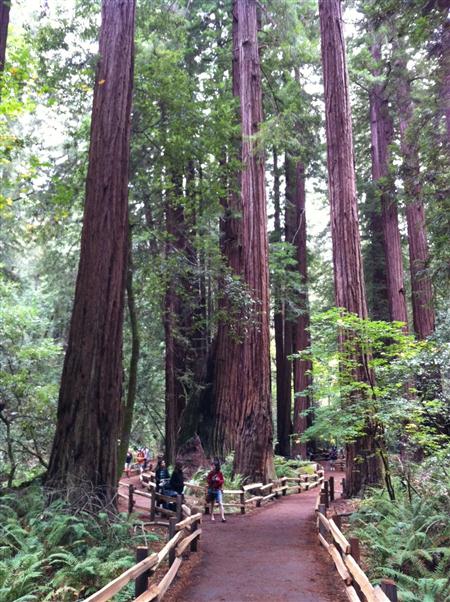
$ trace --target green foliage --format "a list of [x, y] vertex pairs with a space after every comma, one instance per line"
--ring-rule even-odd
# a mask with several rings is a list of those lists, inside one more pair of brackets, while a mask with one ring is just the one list
[[[433, 356], [447, 357], [450, 344], [442, 342], [438, 345], [432, 341], [416, 341], [413, 336], [406, 334], [401, 323], [393, 323], [359, 318], [340, 309], [333, 309], [314, 316], [312, 320], [313, 345], [311, 350], [305, 354], [313, 361], [314, 385], [314, 396], [317, 401], [314, 425], [307, 430], [307, 438], [332, 439], [341, 443], [353, 441], [363, 434], [367, 418], [379, 424], [392, 447], [405, 438], [405, 430], [409, 438], [431, 453], [449, 441], [447, 433], [432, 416], [441, 414], [446, 405], [445, 394], [432, 398], [421, 383], [421, 374], [430, 375], [433, 370]], [[368, 362], [366, 374], [373, 374], [370, 379], [362, 381], [356, 377], [364, 361]], [[338, 338], [341, 337], [342, 345], [338, 347]]]
[[[150, 534], [142, 535], [137, 534], [135, 520], [122, 515], [112, 517], [104, 513], [93, 516], [82, 512], [76, 515], [61, 502], [45, 507], [42, 489], [35, 487], [15, 494], [3, 494], [0, 499], [0, 599], [4, 602], [70, 602], [87, 597], [134, 564], [134, 547], [155, 540], [156, 536]], [[124, 601], [131, 599], [125, 590], [120, 600]]]
[[435, 468], [429, 464], [417, 469], [411, 480], [407, 482], [396, 479], [396, 499], [395, 504], [388, 500], [384, 492], [374, 491], [371, 496], [363, 501], [358, 511], [351, 517], [351, 532], [361, 539], [367, 551], [368, 574], [371, 580], [378, 580], [386, 576], [394, 579], [399, 589], [399, 599], [403, 602], [439, 602], [450, 599], [450, 541], [449, 504], [450, 482], [446, 467], [448, 463], [448, 448], [446, 454]]
[[314, 474], [314, 469], [312, 464], [306, 461], [286, 459], [285, 457], [276, 455], [274, 457], [274, 464], [277, 478], [286, 477], [296, 477], [300, 474]]

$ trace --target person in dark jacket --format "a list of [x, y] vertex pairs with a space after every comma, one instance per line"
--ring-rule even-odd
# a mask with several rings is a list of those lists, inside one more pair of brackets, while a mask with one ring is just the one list
[[184, 478], [183, 473], [182, 466], [181, 462], [176, 462], [173, 472], [168, 485], [168, 489], [178, 494], [182, 495], [184, 487]]
[[169, 480], [170, 476], [164, 460], [162, 457], [159, 457], [155, 472], [156, 492], [160, 492], [163, 487], [166, 486]]

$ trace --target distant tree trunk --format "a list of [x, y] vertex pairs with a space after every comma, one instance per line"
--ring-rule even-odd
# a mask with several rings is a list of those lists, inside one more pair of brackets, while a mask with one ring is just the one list
[[[290, 443], [289, 436], [291, 432], [291, 395], [292, 381], [291, 377], [292, 369], [288, 356], [292, 353], [292, 324], [286, 321], [285, 301], [280, 286], [276, 284], [274, 293], [275, 297], [274, 327], [275, 333], [276, 373], [277, 415], [277, 453], [284, 456], [290, 456]], [[274, 242], [282, 242], [282, 235], [280, 217], [281, 210], [280, 205], [280, 176], [277, 153], [274, 149], [273, 155], [274, 165], [274, 227], [273, 238]]]
[[396, 88], [399, 122], [401, 151], [403, 158], [403, 177], [406, 200], [406, 211], [409, 251], [414, 329], [419, 339], [424, 339], [434, 332], [435, 324], [435, 315], [433, 303], [433, 293], [431, 279], [427, 272], [429, 258], [426, 234], [425, 216], [418, 150], [415, 138], [411, 130], [414, 108], [406, 65], [404, 59], [397, 59], [396, 64], [398, 78]]
[[9, 16], [10, 10], [11, 0], [0, 0], [0, 73], [4, 72], [5, 63], [6, 49], [8, 28], [9, 24]]
[[140, 345], [139, 326], [133, 287], [132, 235], [132, 230], [130, 226], [129, 231], [129, 243], [126, 288], [128, 311], [131, 335], [131, 353], [129, 369], [127, 397], [123, 408], [119, 452], [119, 459], [118, 474], [121, 475], [127, 452], [129, 445], [137, 387], [137, 383], [138, 367], [140, 351]]
[[[330, 200], [334, 274], [336, 305], [356, 314], [362, 318], [367, 318], [367, 310], [359, 230], [354, 167], [352, 130], [344, 40], [340, 0], [319, 0], [322, 60], [325, 92], [328, 180]], [[346, 494], [357, 495], [364, 486], [379, 483], [382, 477], [381, 458], [377, 452], [376, 428], [369, 416], [365, 426], [365, 434], [347, 446]], [[370, 382], [370, 375], [365, 369], [367, 358], [360, 354], [354, 376], [355, 380], [365, 383]], [[345, 333], [342, 333], [340, 344], [344, 344]]]
[[117, 461], [122, 385], [122, 331], [128, 243], [128, 179], [130, 120], [133, 74], [134, 0], [103, 0], [99, 56], [92, 113], [91, 136], [80, 259], [71, 324], [60, 389], [56, 430], [47, 477], [47, 485], [57, 495], [68, 495], [72, 502], [85, 505], [87, 500], [93, 509], [99, 500], [108, 504], [114, 499], [117, 485]]
[[[215, 421], [212, 440], [214, 449], [222, 456], [231, 449], [235, 449], [234, 471], [254, 479], [264, 479], [273, 471], [272, 428], [270, 391], [268, 270], [267, 223], [264, 180], [264, 159], [256, 150], [252, 137], [258, 131], [262, 118], [261, 80], [257, 36], [257, 0], [233, 0], [233, 93], [240, 99], [242, 171], [238, 180], [239, 194], [232, 195], [224, 232], [228, 239], [225, 243], [227, 261], [234, 274], [238, 275], [253, 300], [251, 314], [233, 325], [224, 321], [220, 322], [217, 339], [213, 393]], [[239, 209], [240, 219], [236, 219], [236, 209]]]
[[166, 427], [165, 446], [166, 458], [169, 463], [173, 464], [175, 460], [177, 443], [181, 416], [186, 404], [186, 378], [188, 347], [185, 337], [186, 333], [186, 314], [190, 312], [190, 298], [182, 298], [182, 294], [186, 292], [177, 265], [185, 259], [186, 247], [186, 225], [183, 207], [181, 203], [182, 193], [182, 178], [179, 174], [172, 178], [173, 190], [167, 193], [166, 220], [167, 241], [166, 246], [166, 258], [169, 262], [168, 271], [170, 275], [165, 297], [165, 345], [166, 349], [165, 362], [165, 375]]
[[[294, 172], [294, 180], [292, 188], [293, 217], [295, 221], [291, 225], [292, 238], [291, 242], [295, 245], [298, 270], [300, 274], [302, 287], [299, 297], [300, 314], [295, 320], [293, 332], [293, 353], [303, 352], [309, 347], [311, 342], [309, 333], [310, 319], [308, 298], [307, 245], [307, 238], [305, 208], [306, 197], [305, 190], [305, 179], [304, 166], [300, 161], [293, 166]], [[294, 359], [293, 366], [294, 394], [293, 429], [295, 436], [291, 451], [294, 456], [300, 455], [303, 459], [307, 459], [307, 448], [306, 443], [300, 442], [298, 436], [302, 435], [311, 424], [312, 419], [311, 415], [306, 416], [302, 414], [312, 406], [312, 399], [309, 390], [312, 383], [312, 362], [307, 359]]]
[[441, 45], [441, 99], [443, 112], [446, 121], [447, 147], [450, 151], [450, 21], [445, 11], [444, 12], [444, 20], [442, 32]]
[[[386, 265], [387, 286], [390, 320], [408, 323], [404, 283], [402, 249], [398, 221], [397, 205], [393, 197], [393, 187], [389, 172], [389, 146], [392, 142], [393, 136], [393, 124], [389, 113], [388, 102], [383, 84], [378, 83], [372, 86], [370, 93], [372, 172], [373, 181], [378, 185], [381, 205], [381, 223], [383, 236]], [[378, 41], [372, 45], [372, 58], [379, 63], [381, 59], [381, 45]], [[380, 68], [376, 67], [373, 72], [374, 76], [379, 76], [381, 72]]]

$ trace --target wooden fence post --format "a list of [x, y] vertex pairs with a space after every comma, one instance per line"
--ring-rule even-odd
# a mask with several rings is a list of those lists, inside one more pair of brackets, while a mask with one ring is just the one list
[[390, 579], [382, 579], [380, 585], [380, 586], [382, 590], [389, 599], [392, 602], [398, 602], [397, 589], [395, 582]]
[[325, 489], [321, 489], [320, 494], [320, 504], [323, 504], [327, 509], [328, 505], [328, 495]]
[[[176, 533], [176, 529], [177, 519], [176, 517], [170, 517], [169, 520], [169, 541], [174, 537]], [[176, 551], [174, 547], [169, 551], [168, 559], [169, 561], [169, 566], [173, 566], [172, 565], [175, 559], [176, 553]]]
[[128, 487], [128, 514], [130, 514], [133, 512], [134, 504], [133, 491], [134, 493], [134, 485], [132, 484], [131, 483]]
[[[190, 551], [192, 552], [196, 552], [197, 550], [198, 537], [197, 537], [193, 539], [190, 545]], [[191, 529], [193, 534], [198, 528], [198, 522], [200, 521], [195, 521], [192, 525]]]
[[[319, 518], [318, 523], [318, 529], [320, 534], [325, 538], [327, 533], [327, 531], [321, 520]], [[318, 511], [320, 513], [326, 516], [326, 508], [325, 504], [319, 504]]]
[[328, 481], [324, 481], [323, 483], [325, 494], [325, 502], [327, 509], [329, 506], [330, 499], [329, 492], [329, 483]]
[[[135, 579], [135, 599], [148, 589], [148, 585], [149, 571], [145, 571]], [[136, 564], [148, 557], [148, 547], [141, 546], [136, 549]]]
[[350, 552], [351, 554], [358, 564], [360, 564], [360, 543], [358, 538], [354, 537], [350, 537], [349, 539], [350, 547]]
[[150, 507], [150, 520], [151, 522], [155, 521], [156, 507], [156, 494], [155, 490], [152, 490], [151, 494]]
[[182, 495], [178, 494], [176, 498], [176, 514], [177, 522], [180, 522], [182, 519], [182, 505], [183, 499]]
[[342, 489], [341, 496], [343, 498], [345, 498], [346, 484], [346, 480], [344, 477], [341, 482]]
[[240, 494], [240, 512], [241, 514], [245, 514], [245, 493], [243, 490]]
[[[261, 491], [259, 487], [257, 490], [254, 490], [254, 495], [262, 496], [261, 495]], [[261, 499], [258, 499], [256, 502], [256, 507], [260, 507], [261, 505]]]
[[335, 477], [331, 476], [329, 478], [329, 495], [330, 501], [334, 501], [335, 497], [334, 490], [334, 478]]
[[283, 477], [281, 480], [281, 485], [283, 489], [282, 492], [282, 496], [286, 496], [287, 494], [286, 486], [287, 480], [286, 482], [286, 477]]

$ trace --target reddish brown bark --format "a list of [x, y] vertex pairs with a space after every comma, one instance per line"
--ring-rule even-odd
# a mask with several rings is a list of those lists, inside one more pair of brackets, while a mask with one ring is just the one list
[[11, 1], [9, 0], [0, 0], [0, 73], [4, 71], [5, 63], [6, 49], [9, 20], [10, 7]]
[[[336, 306], [344, 308], [362, 318], [367, 318], [367, 309], [358, 219], [354, 165], [351, 115], [342, 18], [340, 0], [319, 0], [322, 58], [325, 94], [328, 182], [330, 202], [335, 292]], [[365, 485], [380, 483], [382, 475], [380, 459], [376, 452], [376, 445], [374, 429], [369, 419], [365, 427], [365, 435], [359, 438], [353, 443], [347, 445], [347, 470], [346, 479], [347, 495], [357, 495]], [[355, 370], [354, 378], [359, 381], [366, 382], [371, 378], [365, 369], [368, 359], [361, 355], [358, 362], [360, 367]]]
[[[383, 234], [384, 248], [386, 263], [386, 275], [390, 320], [407, 323], [407, 309], [405, 293], [401, 241], [398, 223], [398, 216], [397, 205], [393, 196], [393, 187], [389, 172], [389, 146], [392, 142], [393, 136], [393, 124], [389, 111], [385, 88], [382, 83], [373, 84], [370, 95], [372, 174], [373, 181], [377, 183], [381, 206], [381, 225]], [[372, 45], [372, 56], [378, 64], [381, 59], [381, 44], [377, 42]], [[380, 76], [381, 70], [377, 66], [373, 72], [375, 76]]]
[[[287, 321], [285, 300], [280, 286], [275, 286], [274, 294], [275, 298], [274, 326], [275, 334], [276, 368], [277, 421], [277, 453], [286, 456], [290, 456], [291, 412], [292, 366], [287, 357], [292, 354], [292, 322]], [[281, 242], [282, 238], [280, 214], [280, 176], [277, 153], [274, 149], [273, 157], [274, 161], [274, 229], [273, 238], [275, 242]]]
[[[306, 197], [305, 192], [305, 182], [304, 165], [298, 161], [294, 167], [294, 179], [292, 191], [292, 209], [291, 241], [296, 247], [297, 268], [300, 274], [303, 289], [299, 294], [300, 315], [296, 318], [293, 331], [293, 353], [303, 352], [311, 345], [309, 329], [310, 322], [307, 286], [308, 282], [307, 263], [307, 238], [305, 208]], [[296, 359], [293, 363], [294, 404], [293, 419], [293, 432], [297, 435], [302, 435], [311, 423], [311, 416], [303, 416], [303, 412], [309, 409], [312, 404], [311, 394], [307, 391], [312, 383], [312, 364], [310, 360], [304, 359]], [[307, 450], [306, 443], [300, 442], [297, 436], [292, 445], [292, 452], [294, 456], [300, 455], [303, 459], [307, 459]]]
[[403, 177], [406, 200], [406, 211], [411, 279], [412, 301], [414, 330], [419, 339], [423, 339], [434, 333], [435, 321], [435, 315], [433, 303], [433, 293], [431, 279], [427, 272], [428, 260], [429, 259], [426, 233], [425, 216], [418, 150], [415, 138], [411, 128], [414, 110], [409, 79], [404, 59], [396, 60], [397, 76], [396, 94], [399, 119], [400, 142], [403, 159]]
[[116, 490], [117, 466], [117, 442], [119, 437], [122, 382], [122, 332], [127, 256], [128, 206], [128, 169], [133, 68], [134, 0], [104, 0], [102, 6], [102, 22], [100, 34], [100, 58], [97, 70], [92, 113], [91, 136], [80, 259], [71, 324], [60, 389], [56, 432], [49, 465], [47, 485], [67, 493], [76, 504], [79, 495], [88, 497], [92, 504], [99, 498], [107, 502], [112, 500]]
[[[254, 303], [251, 317], [242, 315], [240, 323], [232, 325], [222, 320], [218, 331], [213, 389], [214, 409], [216, 419], [212, 435], [213, 447], [221, 456], [235, 448], [235, 471], [248, 477], [264, 479], [272, 469], [272, 427], [270, 393], [268, 265], [267, 223], [264, 180], [264, 158], [255, 151], [255, 144], [251, 137], [257, 132], [262, 119], [261, 78], [257, 38], [257, 0], [233, 0], [233, 93], [239, 100], [241, 123], [241, 152], [242, 168], [238, 186], [239, 194], [232, 196], [224, 227], [226, 258], [233, 273], [240, 277]], [[237, 209], [240, 219], [233, 218]]]

